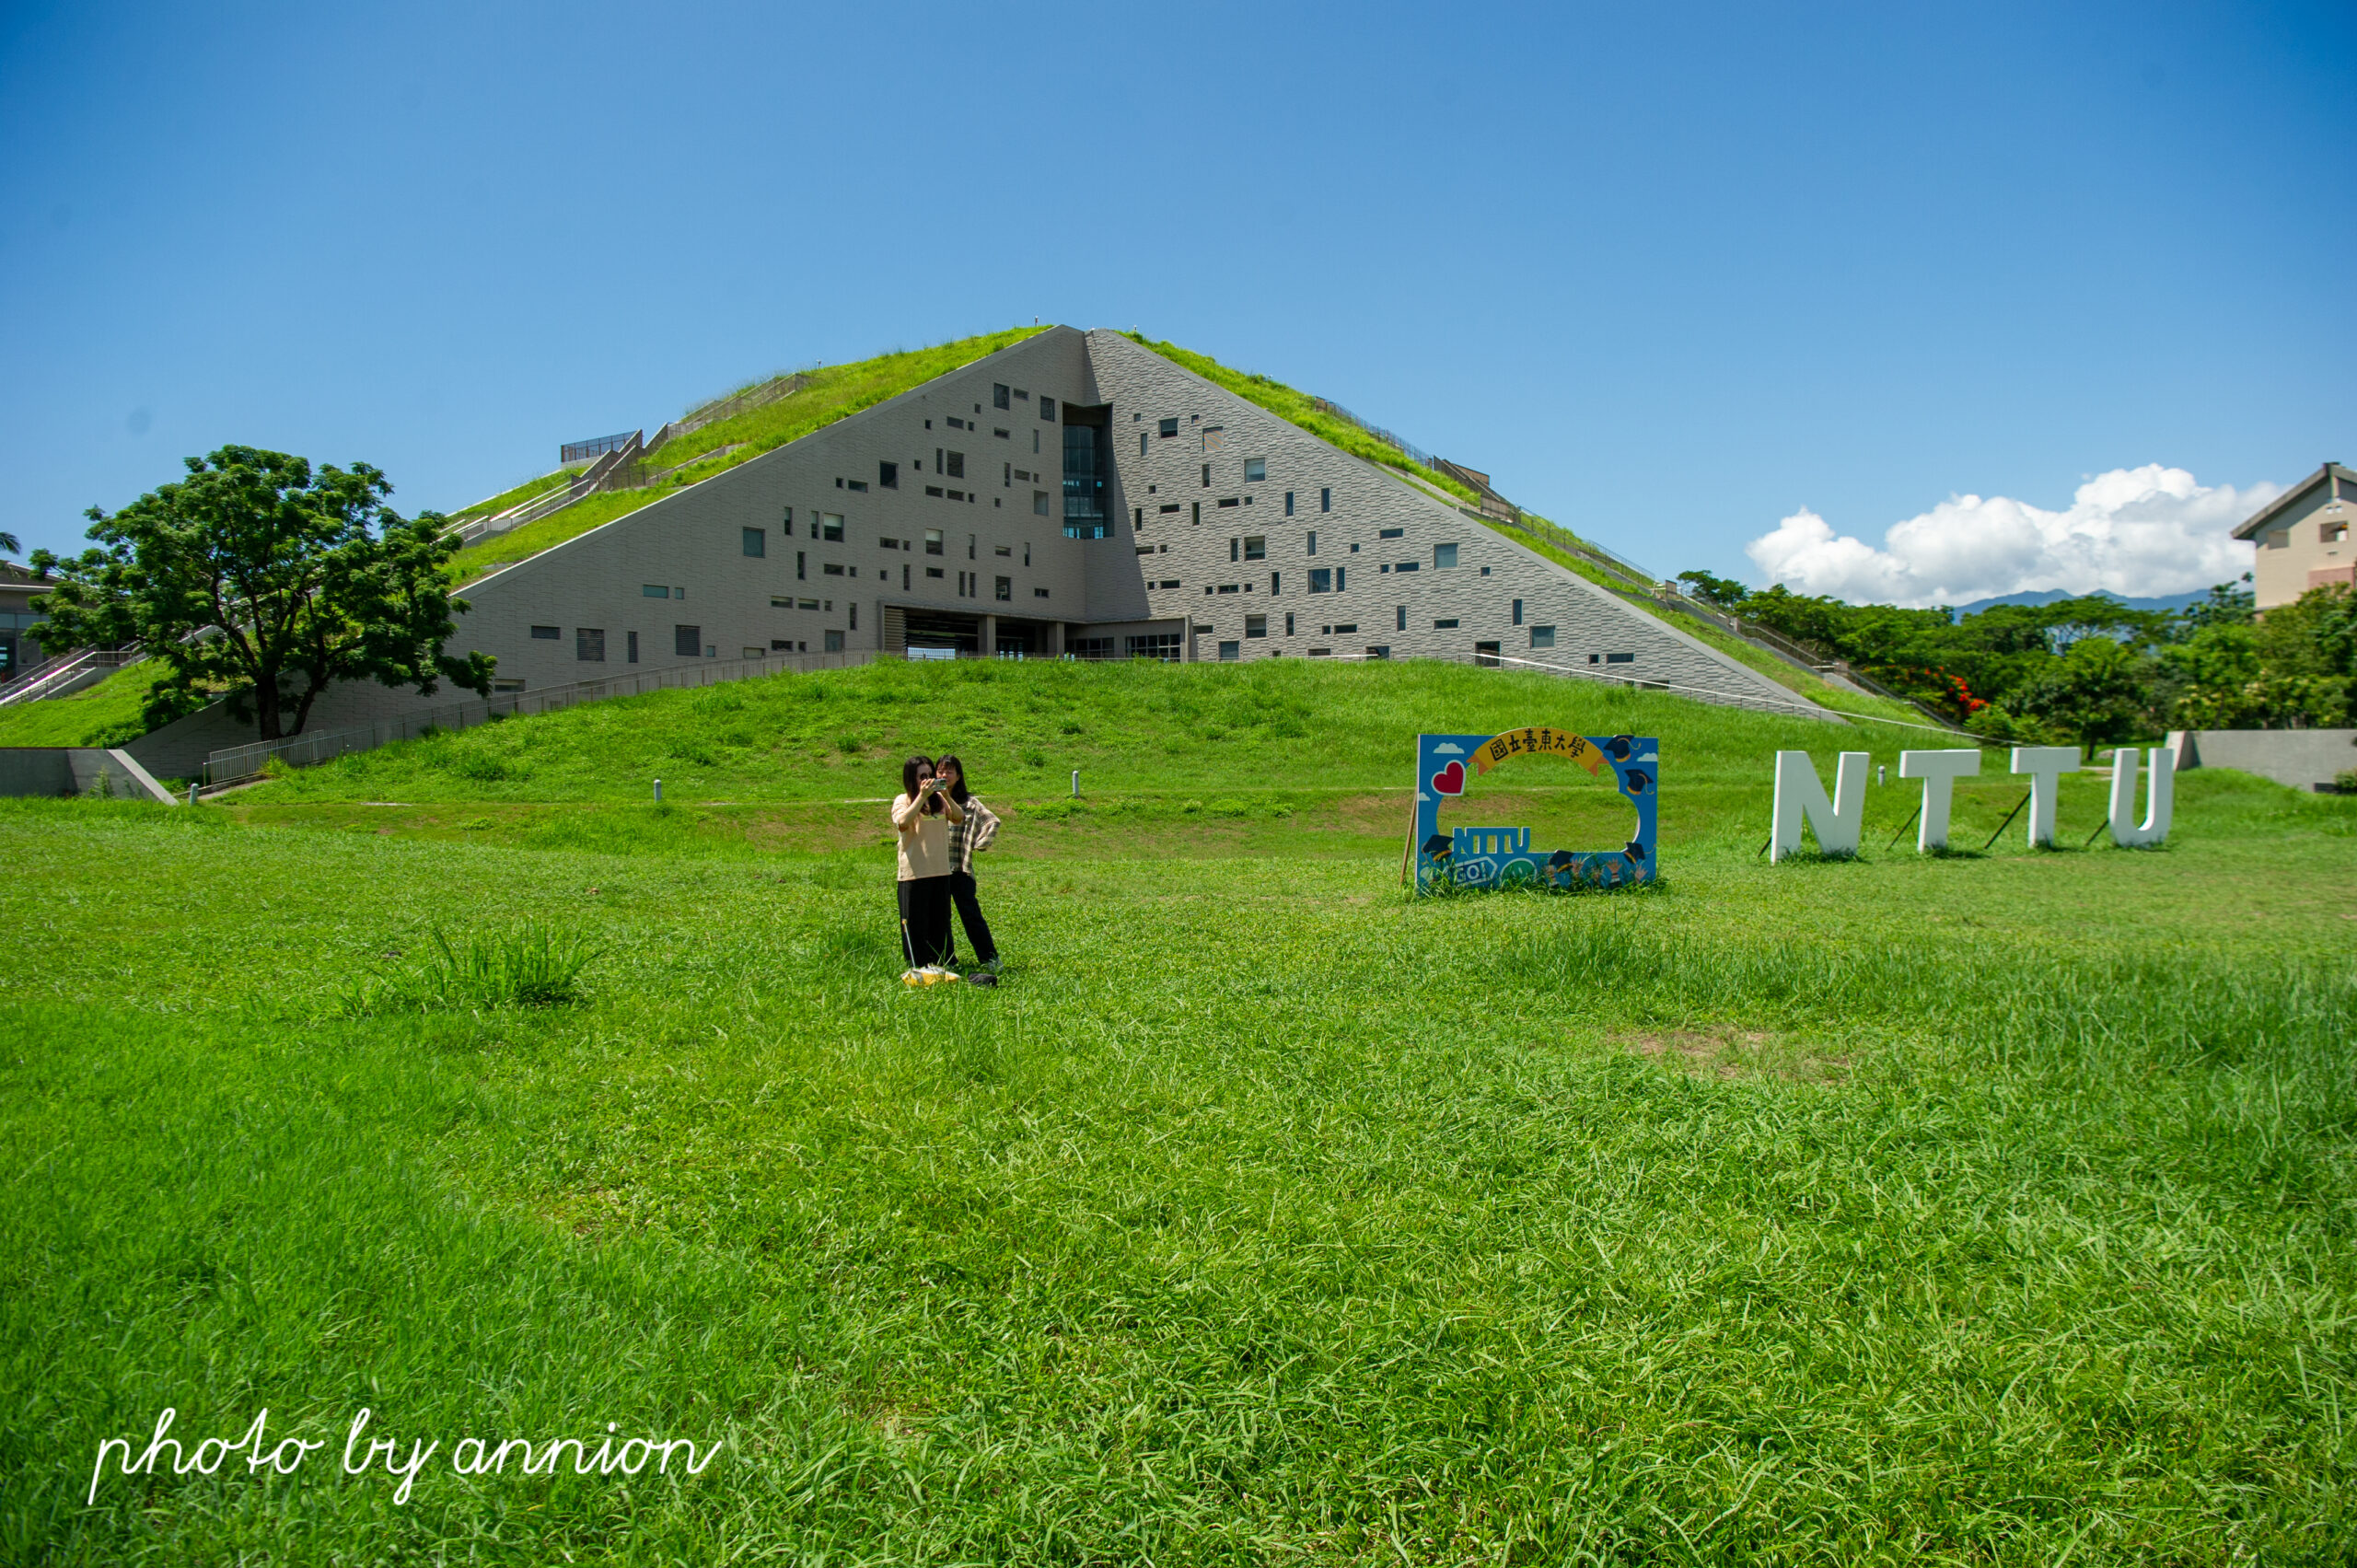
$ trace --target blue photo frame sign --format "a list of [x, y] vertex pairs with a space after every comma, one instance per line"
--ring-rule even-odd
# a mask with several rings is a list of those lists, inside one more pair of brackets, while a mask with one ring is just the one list
[[[1490, 888], [1525, 885], [1567, 890], [1582, 887], [1606, 889], [1650, 883], [1657, 875], [1656, 834], [1659, 746], [1656, 738], [1628, 736], [1589, 737], [1544, 726], [1532, 726], [1489, 735], [1420, 735], [1413, 842], [1416, 889], [1422, 894], [1441, 887]], [[1589, 851], [1532, 848], [1528, 828], [1465, 826], [1444, 831], [1438, 815], [1442, 802], [1461, 797], [1468, 781], [1516, 756], [1551, 754], [1580, 763], [1602, 783], [1605, 768], [1635, 814], [1636, 833], [1622, 849]]]

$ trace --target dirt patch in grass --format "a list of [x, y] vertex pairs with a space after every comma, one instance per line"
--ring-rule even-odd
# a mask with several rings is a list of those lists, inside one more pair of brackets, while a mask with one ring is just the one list
[[1704, 1031], [1673, 1030], [1625, 1034], [1616, 1038], [1630, 1051], [1695, 1075], [1725, 1080], [1769, 1076], [1793, 1082], [1832, 1082], [1845, 1076], [1852, 1066], [1852, 1055], [1829, 1051], [1807, 1042], [1782, 1039], [1762, 1032], [1724, 1027]]

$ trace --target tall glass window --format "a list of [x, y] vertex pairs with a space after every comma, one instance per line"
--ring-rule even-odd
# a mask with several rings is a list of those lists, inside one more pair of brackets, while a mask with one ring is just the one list
[[1108, 537], [1104, 494], [1106, 470], [1109, 468], [1104, 449], [1104, 431], [1098, 424], [1066, 423], [1063, 427], [1063, 530], [1066, 538], [1098, 539]]

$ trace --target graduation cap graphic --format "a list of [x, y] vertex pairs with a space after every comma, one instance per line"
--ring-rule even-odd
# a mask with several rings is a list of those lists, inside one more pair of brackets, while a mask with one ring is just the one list
[[1422, 848], [1425, 855], [1434, 859], [1446, 858], [1453, 853], [1453, 840], [1449, 835], [1435, 833], [1425, 841]]

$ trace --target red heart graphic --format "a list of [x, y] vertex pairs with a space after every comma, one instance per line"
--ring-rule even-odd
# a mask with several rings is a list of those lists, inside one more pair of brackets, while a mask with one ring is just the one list
[[1451, 796], [1461, 796], [1464, 787], [1465, 772], [1461, 761], [1452, 761], [1443, 770], [1431, 776], [1431, 785], [1437, 794]]

